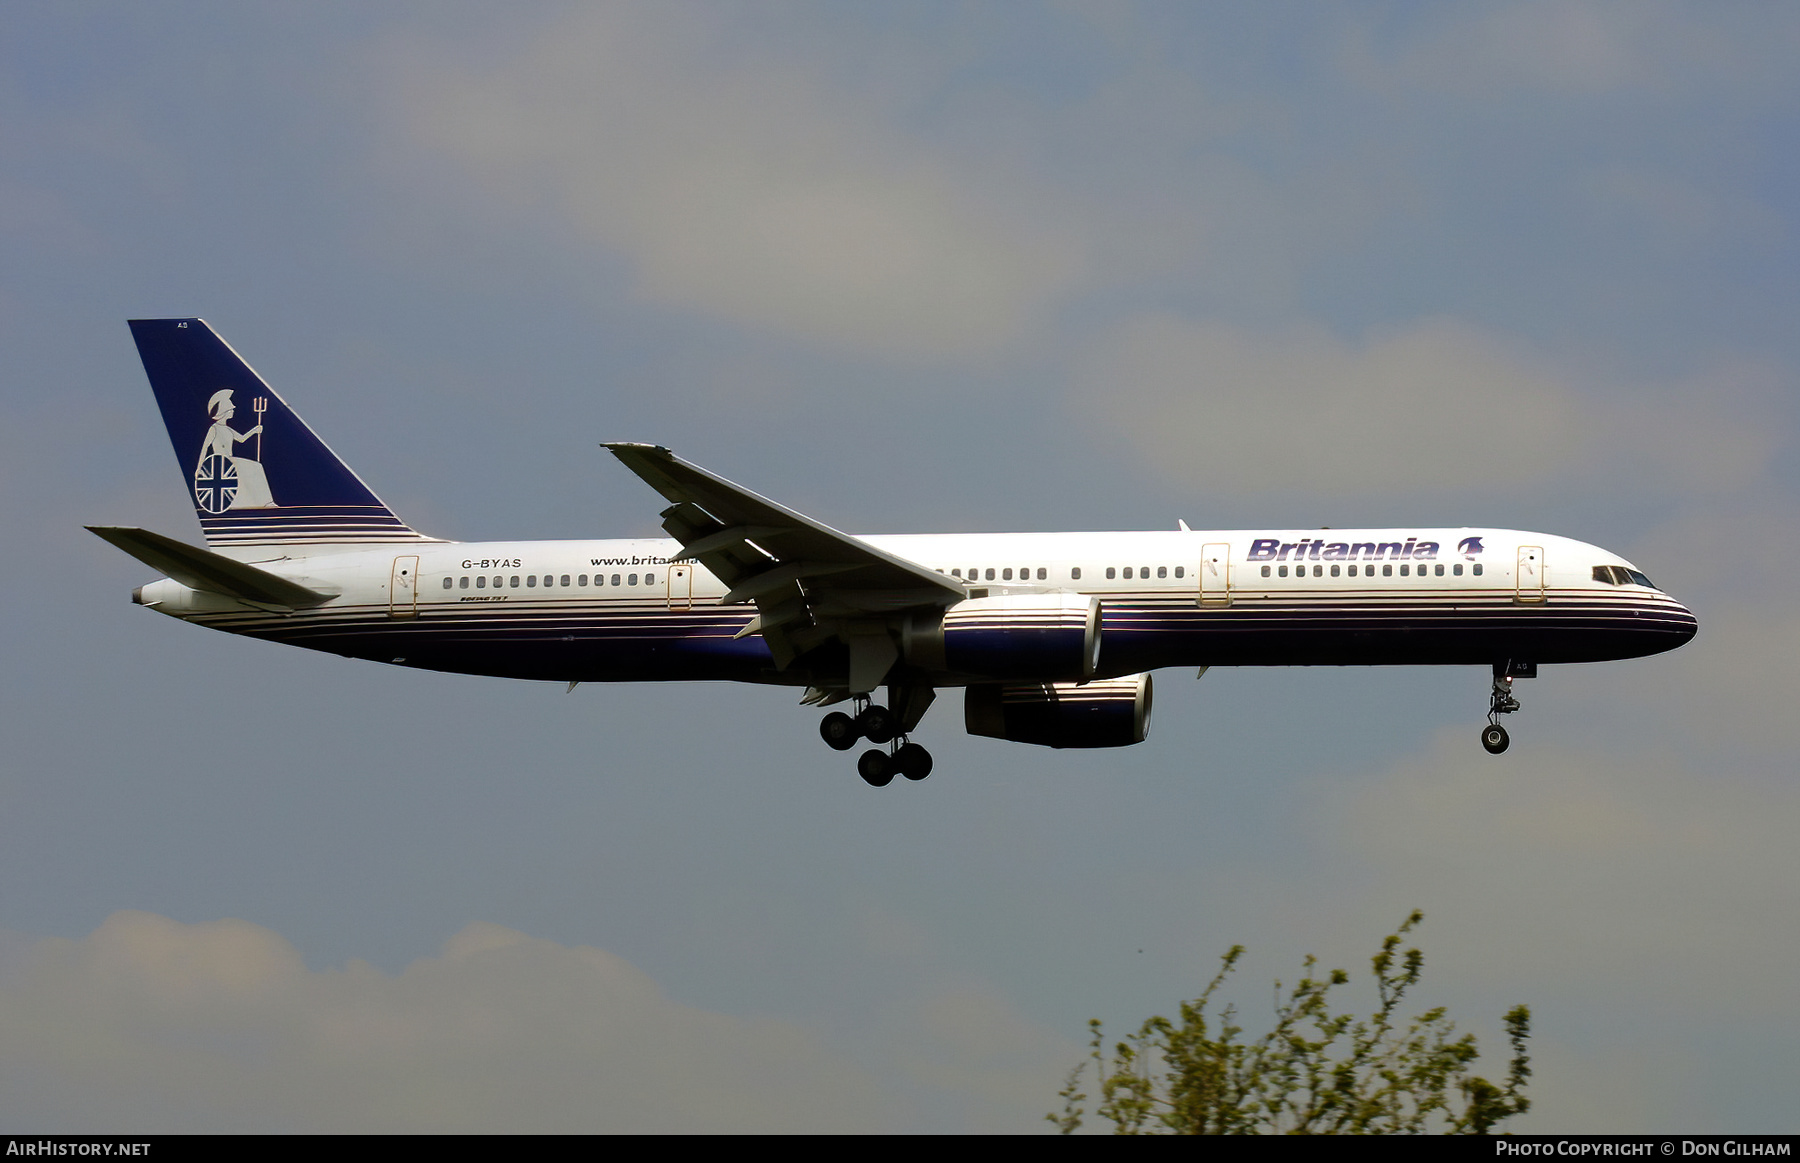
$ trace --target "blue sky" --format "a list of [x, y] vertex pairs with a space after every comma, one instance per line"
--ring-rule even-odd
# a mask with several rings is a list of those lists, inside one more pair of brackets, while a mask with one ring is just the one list
[[[1077, 5], [10, 5], [0, 52], [0, 507], [18, 585], [1, 644], [7, 750], [0, 785], [0, 1119], [67, 1130], [1036, 1130], [1095, 1015], [1121, 1028], [1199, 991], [1225, 948], [1249, 945], [1236, 1000], [1253, 1020], [1308, 951], [1362, 975], [1381, 935], [1422, 907], [1427, 993], [1499, 1050], [1501, 1013], [1522, 1001], [1536, 1014], [1534, 1102], [1517, 1130], [1789, 1130], [1799, 1036], [1793, 713], [1800, 626], [1788, 595], [1800, 495], [1795, 446], [1800, 16], [1762, 4]], [[1486, 674], [1434, 669], [1162, 673], [1151, 740], [1121, 753], [1052, 753], [963, 736], [954, 699], [924, 721], [938, 771], [922, 785], [867, 789], [784, 691], [707, 685], [578, 689], [398, 671], [205, 633], [128, 604], [146, 571], [80, 528], [123, 523], [199, 539], [123, 320], [204, 315], [412, 525], [454, 539], [652, 535], [661, 502], [596, 444], [649, 439], [836, 526], [868, 531], [1467, 524], [1543, 529], [1616, 549], [1697, 611], [1701, 635], [1674, 656], [1557, 670], [1525, 684], [1504, 759], [1479, 751]]]

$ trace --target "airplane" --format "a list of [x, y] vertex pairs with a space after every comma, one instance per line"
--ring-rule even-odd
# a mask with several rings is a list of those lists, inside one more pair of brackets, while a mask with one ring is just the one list
[[661, 522], [670, 539], [457, 542], [420, 534], [392, 512], [202, 319], [134, 319], [129, 325], [180, 464], [207, 548], [135, 527], [87, 527], [165, 577], [132, 590], [134, 603], [212, 629], [411, 668], [568, 683], [721, 679], [801, 688], [801, 705], [851, 705], [824, 715], [819, 734], [837, 751], [868, 741], [856, 770], [872, 786], [928, 777], [933, 757], [912, 737], [938, 690], [962, 688], [968, 733], [1060, 749], [1140, 744], [1150, 728], [1153, 671], [1176, 666], [1475, 665], [1492, 668], [1484, 749], [1498, 755], [1510, 744], [1499, 718], [1520, 708], [1512, 684], [1543, 665], [1633, 658], [1675, 649], [1696, 634], [1696, 617], [1625, 559], [1593, 545], [1552, 535], [1491, 528], [1342, 529], [1124, 532], [850, 536], [646, 442], [603, 445], [666, 501]]

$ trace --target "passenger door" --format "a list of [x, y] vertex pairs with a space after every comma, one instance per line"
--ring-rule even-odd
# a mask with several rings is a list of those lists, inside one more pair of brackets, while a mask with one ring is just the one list
[[1199, 604], [1203, 606], [1225, 606], [1230, 604], [1230, 580], [1229, 571], [1230, 545], [1225, 543], [1212, 543], [1204, 546], [1199, 567]]
[[1543, 547], [1531, 546], [1519, 546], [1515, 579], [1515, 601], [1522, 603], [1540, 603], [1546, 601], [1544, 558]]
[[418, 556], [400, 556], [395, 558], [391, 569], [390, 588], [390, 618], [414, 618], [417, 614], [417, 590]]
[[687, 564], [670, 565], [667, 571], [668, 601], [670, 610], [686, 610], [692, 607], [692, 566]]

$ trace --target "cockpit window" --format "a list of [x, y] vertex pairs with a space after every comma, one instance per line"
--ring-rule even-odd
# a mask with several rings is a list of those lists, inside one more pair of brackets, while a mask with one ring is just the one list
[[1603, 566], [1593, 566], [1592, 575], [1594, 580], [1612, 585], [1638, 585], [1653, 589], [1657, 588], [1646, 575], [1638, 571], [1617, 566]]

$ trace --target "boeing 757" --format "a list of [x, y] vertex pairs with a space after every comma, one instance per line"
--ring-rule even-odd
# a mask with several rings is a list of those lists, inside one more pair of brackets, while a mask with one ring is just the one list
[[1150, 726], [1153, 671], [1175, 666], [1460, 665], [1492, 670], [1484, 748], [1497, 755], [1510, 743], [1499, 717], [1519, 709], [1512, 685], [1542, 665], [1624, 659], [1672, 650], [1695, 635], [1696, 618], [1629, 561], [1591, 544], [1544, 534], [1485, 528], [1260, 530], [918, 535], [848, 535], [647, 443], [603, 445], [662, 498], [665, 539], [457, 542], [420, 534], [388, 508], [202, 319], [132, 320], [130, 326], [194, 505], [206, 548], [138, 528], [89, 527], [163, 576], [132, 591], [136, 604], [214, 629], [405, 667], [567, 683], [724, 679], [797, 688], [805, 705], [850, 707], [825, 714], [819, 732], [838, 751], [869, 742], [856, 768], [872, 786], [930, 775], [933, 757], [912, 737], [939, 690], [963, 690], [965, 728], [972, 734], [1066, 749], [1142, 743]]

